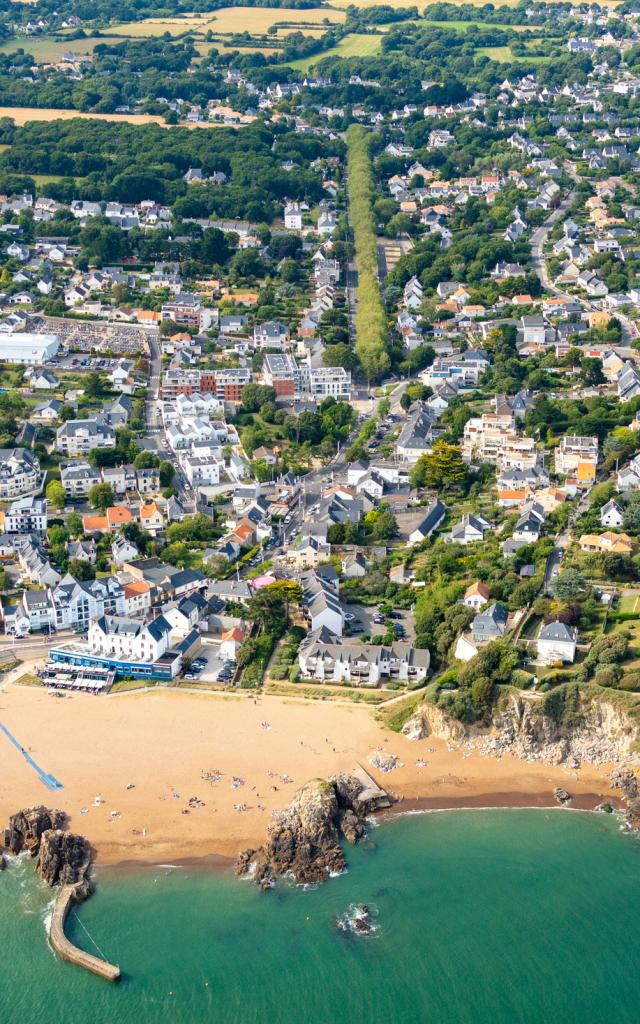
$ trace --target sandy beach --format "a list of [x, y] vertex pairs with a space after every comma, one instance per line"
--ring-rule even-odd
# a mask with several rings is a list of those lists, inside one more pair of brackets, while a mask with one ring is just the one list
[[[142, 861], [160, 863], [216, 854], [230, 857], [263, 839], [273, 810], [284, 807], [297, 787], [310, 780], [363, 764], [383, 787], [403, 800], [395, 809], [489, 806], [541, 806], [554, 804], [552, 789], [559, 784], [575, 795], [574, 806], [590, 808], [611, 795], [605, 770], [585, 767], [579, 771], [524, 762], [510, 756], [498, 760], [447, 748], [446, 742], [431, 737], [417, 742], [382, 729], [366, 707], [271, 697], [223, 696], [163, 690], [98, 697], [78, 694], [59, 699], [39, 688], [9, 686], [0, 693], [0, 720], [43, 770], [54, 775], [65, 788], [51, 793], [16, 748], [0, 733], [0, 827], [20, 807], [39, 803], [59, 807], [69, 814], [71, 828], [87, 836], [95, 848], [99, 865]], [[368, 762], [377, 749], [398, 756], [403, 765], [385, 775]]]

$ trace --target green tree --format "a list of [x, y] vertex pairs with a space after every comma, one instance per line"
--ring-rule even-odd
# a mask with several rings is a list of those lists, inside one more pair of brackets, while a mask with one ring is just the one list
[[66, 519], [66, 524], [70, 537], [80, 537], [83, 533], [83, 525], [82, 518], [79, 513], [73, 512], [68, 515]]
[[114, 504], [114, 494], [112, 486], [106, 483], [95, 484], [89, 491], [88, 499], [91, 506], [95, 509], [99, 509], [103, 510]]
[[557, 575], [550, 588], [551, 592], [557, 599], [567, 603], [578, 600], [586, 596], [587, 588], [587, 583], [583, 575], [576, 568], [568, 568]]
[[436, 489], [451, 487], [463, 483], [467, 475], [467, 467], [462, 458], [458, 447], [447, 442], [440, 438], [434, 442], [431, 452], [421, 456], [416, 464], [410, 471], [409, 478], [412, 487], [426, 487]]
[[175, 473], [175, 468], [169, 461], [162, 461], [159, 467], [160, 483], [163, 488], [170, 487], [174, 479]]
[[93, 580], [95, 577], [95, 569], [89, 562], [83, 559], [72, 559], [68, 565], [68, 571], [76, 580], [84, 581]]
[[53, 480], [47, 485], [45, 494], [47, 499], [52, 506], [59, 509], [63, 507], [65, 502], [65, 492], [61, 483], [57, 480]]

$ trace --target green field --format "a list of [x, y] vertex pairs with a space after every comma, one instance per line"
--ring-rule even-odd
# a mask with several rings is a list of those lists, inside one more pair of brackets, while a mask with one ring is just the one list
[[383, 38], [379, 35], [351, 33], [345, 37], [334, 47], [315, 55], [290, 62], [287, 66], [292, 67], [302, 72], [308, 71], [311, 67], [327, 57], [350, 57], [371, 56], [379, 52]]
[[504, 63], [508, 63], [516, 61], [539, 62], [544, 62], [551, 58], [544, 56], [539, 56], [527, 54], [526, 56], [518, 56], [513, 53], [510, 46], [485, 47], [477, 48], [476, 55], [481, 56], [485, 56], [494, 61]]
[[458, 21], [426, 20], [417, 24], [431, 25], [463, 31], [467, 31], [471, 27], [477, 27], [519, 32], [530, 31], [541, 31], [541, 26], [529, 25], [514, 25], [502, 23], [491, 23], [491, 24], [480, 22]]
[[109, 43], [116, 44], [126, 40], [125, 36], [110, 36], [90, 36], [84, 39], [68, 40], [63, 40], [46, 37], [23, 39], [14, 39], [0, 45], [0, 52], [13, 53], [20, 49], [32, 55], [37, 62], [46, 63], [56, 63], [61, 61], [65, 52], [72, 52], [78, 55], [91, 54], [96, 45]]

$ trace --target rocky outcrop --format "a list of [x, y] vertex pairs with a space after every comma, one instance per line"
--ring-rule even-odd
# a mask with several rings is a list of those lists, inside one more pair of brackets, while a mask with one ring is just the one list
[[464, 725], [451, 717], [434, 704], [423, 701], [403, 727], [402, 732], [408, 739], [419, 740], [431, 735], [449, 742], [460, 742], [466, 737], [466, 731]]
[[571, 794], [563, 787], [555, 787], [553, 793], [554, 797], [559, 804], [563, 806], [567, 806], [571, 802], [572, 798]]
[[51, 810], [43, 806], [38, 806], [24, 809], [11, 816], [8, 827], [4, 830], [3, 839], [3, 845], [14, 855], [26, 850], [33, 856], [38, 855], [42, 835], [47, 831], [53, 829], [63, 829], [66, 823], [66, 815], [58, 810]]
[[269, 828], [266, 843], [257, 849], [246, 849], [237, 860], [236, 873], [240, 875], [251, 874], [258, 885], [265, 890], [273, 885], [277, 876], [289, 874], [300, 884], [314, 884], [325, 881], [330, 874], [340, 873], [347, 868], [340, 841], [342, 837], [354, 845], [365, 833], [364, 816], [377, 808], [377, 803], [367, 798], [367, 789], [362, 781], [350, 775], [341, 774], [330, 780], [313, 780], [296, 792], [290, 804], [282, 811], [274, 815], [274, 822]]
[[50, 886], [61, 885], [74, 886], [76, 902], [85, 898], [92, 892], [88, 876], [91, 860], [91, 850], [88, 842], [84, 837], [65, 831], [66, 815], [58, 810], [51, 810], [43, 806], [24, 809], [11, 816], [8, 827], [4, 830], [3, 844], [13, 855], [27, 850], [32, 857], [37, 857], [36, 869], [38, 874]]
[[626, 804], [626, 820], [625, 825], [628, 830], [635, 831], [640, 831], [640, 780], [636, 771], [629, 768], [620, 768], [613, 772], [611, 778], [611, 786], [619, 791]]
[[92, 892], [88, 878], [91, 861], [91, 851], [88, 841], [82, 836], [56, 829], [50, 829], [42, 835], [36, 868], [38, 875], [52, 887], [58, 884], [75, 886], [75, 900], [85, 898]]

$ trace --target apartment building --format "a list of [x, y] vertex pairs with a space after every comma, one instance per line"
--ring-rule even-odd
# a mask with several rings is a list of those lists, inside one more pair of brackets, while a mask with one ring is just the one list
[[570, 435], [564, 435], [555, 451], [555, 472], [560, 475], [575, 476], [580, 486], [590, 486], [595, 480], [597, 467], [599, 446], [597, 437], [585, 437]]
[[29, 497], [24, 497], [13, 502], [7, 512], [0, 514], [3, 518], [3, 524], [4, 532], [10, 534], [45, 534], [47, 526], [47, 509], [45, 500]]
[[35, 455], [27, 449], [15, 448], [11, 449], [0, 449], [0, 500], [11, 500], [34, 492], [40, 487], [42, 480], [39, 461]]
[[535, 467], [538, 457], [534, 439], [518, 435], [515, 428], [515, 418], [512, 412], [503, 414], [492, 413], [470, 419], [465, 425], [461, 449], [463, 458], [469, 462], [477, 461], [497, 464], [501, 470], [527, 470]]
[[116, 444], [116, 432], [99, 418], [69, 420], [60, 426], [56, 433], [55, 449], [67, 456], [79, 456], [88, 454], [94, 449], [114, 448]]
[[388, 646], [351, 643], [325, 629], [321, 629], [308, 635], [300, 646], [298, 659], [302, 678], [328, 682], [344, 682], [357, 686], [374, 687], [391, 680], [407, 684], [416, 684], [425, 679], [430, 663], [430, 651], [414, 648], [409, 642], [397, 642]]

